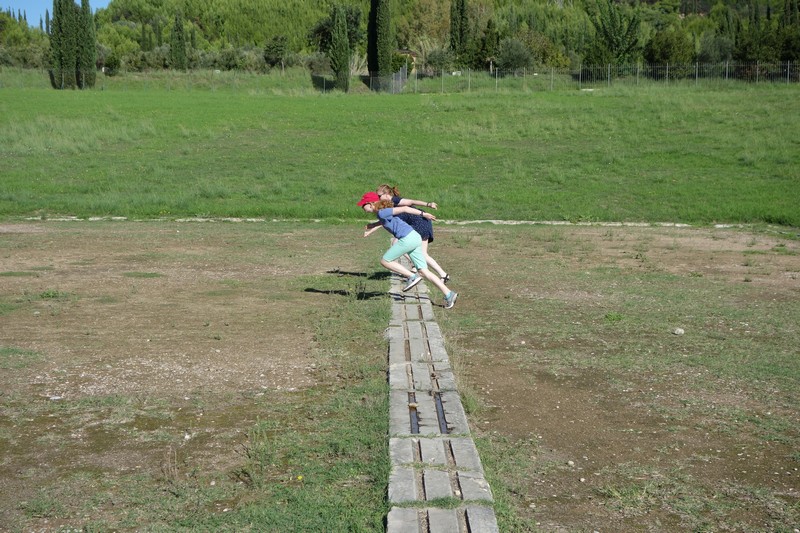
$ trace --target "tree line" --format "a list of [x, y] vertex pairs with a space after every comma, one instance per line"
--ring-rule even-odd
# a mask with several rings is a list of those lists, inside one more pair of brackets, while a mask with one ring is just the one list
[[346, 91], [351, 75], [357, 73], [389, 74], [403, 68], [437, 71], [466, 68], [511, 70], [535, 67], [577, 68], [581, 66], [644, 62], [662, 64], [714, 63], [727, 61], [772, 63], [800, 60], [800, 0], [447, 0], [367, 0], [312, 2], [305, 0], [114, 0], [92, 15], [88, 0], [54, 0], [53, 10], [32, 26], [22, 10], [0, 12], [0, 65], [48, 69], [55, 87], [81, 87], [93, 85], [94, 66], [112, 74], [119, 70], [136, 71], [155, 69], [235, 69], [259, 72], [301, 64], [316, 72], [333, 72], [338, 87]]

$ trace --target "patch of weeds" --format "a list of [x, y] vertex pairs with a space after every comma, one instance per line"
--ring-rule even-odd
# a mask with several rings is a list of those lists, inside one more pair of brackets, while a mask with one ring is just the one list
[[47, 289], [38, 294], [38, 298], [42, 300], [67, 300], [71, 298], [71, 295], [68, 293], [60, 291], [56, 289]]
[[124, 272], [122, 275], [125, 277], [145, 279], [153, 278], [157, 278], [164, 277], [164, 275], [160, 273], [154, 272]]
[[451, 238], [454, 245], [458, 248], [468, 248], [473, 239], [473, 235], [469, 234], [461, 233], [455, 233]]
[[350, 298], [357, 301], [364, 300], [369, 298], [367, 289], [367, 285], [366, 281], [361, 279], [357, 279], [354, 283], [353, 290], [349, 292]]
[[28, 350], [25, 350], [13, 347], [0, 347], [0, 369], [20, 369], [25, 368], [39, 361], [43, 357], [40, 353]]
[[780, 255], [786, 255], [793, 256], [798, 255], [796, 251], [788, 249], [788, 248], [785, 244], [781, 243], [772, 248], [772, 251]]
[[6, 302], [1, 302], [0, 300], [0, 316], [2, 316], [8, 314], [12, 312], [18, 308], [18, 306], [14, 304]]
[[616, 478], [620, 477], [619, 481], [606, 484], [597, 489], [598, 494], [608, 499], [611, 506], [626, 516], [642, 516], [669, 498], [670, 494], [674, 492], [674, 482], [658, 472], [651, 472], [641, 468], [628, 465], [619, 465], [618, 472], [603, 472]]
[[8, 271], [4, 272], [0, 272], [0, 277], [38, 277], [38, 273], [29, 271]]
[[476, 415], [481, 409], [482, 405], [480, 399], [480, 397], [467, 387], [459, 386], [460, 397], [463, 407], [467, 415]]
[[45, 491], [40, 491], [34, 498], [28, 501], [24, 501], [19, 504], [20, 510], [21, 508], [27, 517], [34, 518], [49, 518], [61, 515], [64, 511], [64, 506], [58, 499], [50, 496]]
[[259, 420], [247, 433], [247, 441], [242, 446], [245, 463], [242, 467], [234, 472], [234, 476], [244, 483], [249, 487], [262, 488], [268, 479], [266, 475], [275, 457], [275, 446], [272, 441], [271, 434], [275, 432], [278, 425], [276, 421], [268, 420]]
[[613, 324], [621, 321], [625, 318], [623, 314], [618, 312], [609, 312], [604, 315], [604, 318], [606, 322]]
[[535, 467], [539, 444], [536, 439], [518, 440], [495, 434], [488, 434], [474, 439], [486, 473], [486, 477], [495, 498], [494, 506], [500, 531], [537, 531], [534, 518], [521, 516], [518, 510], [527, 508], [530, 501], [527, 497], [531, 472], [537, 471]]

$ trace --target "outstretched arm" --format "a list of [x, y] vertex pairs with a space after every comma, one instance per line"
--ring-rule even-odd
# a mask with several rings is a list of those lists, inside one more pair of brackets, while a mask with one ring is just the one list
[[398, 206], [422, 206], [429, 207], [434, 209], [438, 209], [438, 205], [434, 202], [426, 202], [418, 200], [403, 198], [398, 204]]
[[400, 206], [393, 208], [393, 215], [397, 215], [403, 213], [414, 215], [421, 216], [429, 220], [436, 220], [436, 217], [432, 213], [426, 212], [416, 208], [407, 206]]
[[376, 231], [382, 226], [380, 222], [378, 221], [371, 223], [366, 225], [363, 237], [367, 237], [369, 236]]

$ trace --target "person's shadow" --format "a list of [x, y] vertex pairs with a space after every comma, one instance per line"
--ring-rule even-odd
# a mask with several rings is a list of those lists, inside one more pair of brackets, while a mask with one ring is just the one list
[[[365, 291], [366, 284], [362, 281], [358, 281], [352, 289], [319, 289], [311, 287], [305, 289], [303, 292], [351, 297], [355, 296], [355, 300], [366, 300], [386, 295], [386, 291]], [[386, 279], [392, 274], [388, 272], [376, 272], [372, 274], [368, 274], [363, 272], [351, 272], [335, 269], [327, 271], [328, 274], [334, 274], [340, 277], [351, 277], [362, 278], [370, 280], [381, 280]]]

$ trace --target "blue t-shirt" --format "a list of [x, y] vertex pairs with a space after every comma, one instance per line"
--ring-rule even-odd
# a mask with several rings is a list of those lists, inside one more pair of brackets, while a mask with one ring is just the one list
[[377, 215], [379, 220], [385, 229], [391, 233], [394, 237], [399, 239], [404, 237], [413, 231], [413, 228], [398, 216], [393, 215], [393, 208], [385, 208], [378, 210]]

